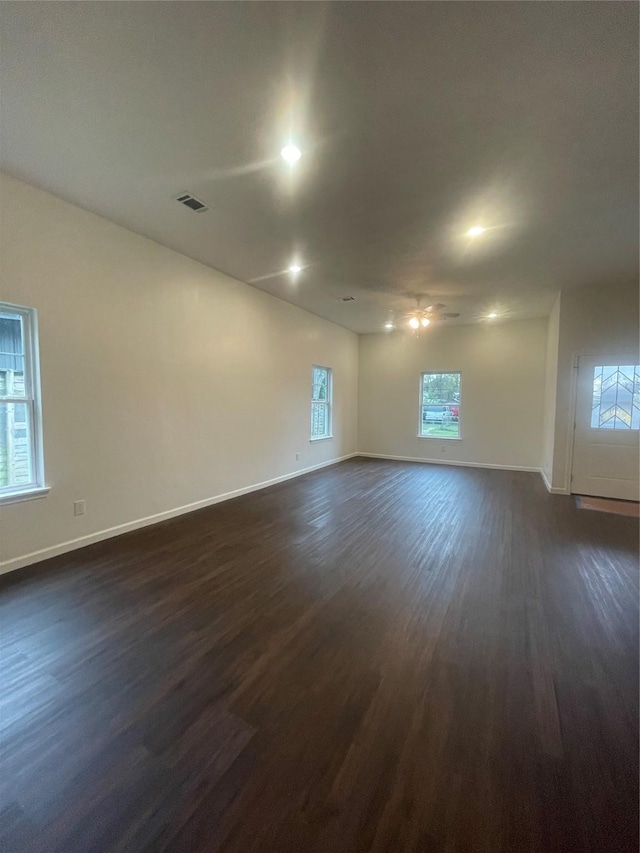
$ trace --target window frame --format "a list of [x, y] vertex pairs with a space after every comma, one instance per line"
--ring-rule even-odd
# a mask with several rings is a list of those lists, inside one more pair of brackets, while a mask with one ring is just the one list
[[[309, 441], [313, 442], [333, 439], [333, 369], [324, 365], [312, 364], [312, 374], [310, 410], [310, 436]], [[327, 426], [327, 432], [323, 435], [314, 436], [312, 431], [313, 429], [313, 415], [314, 405], [318, 404], [326, 406], [326, 417], [325, 422]], [[319, 370], [326, 371], [327, 375], [327, 400], [319, 400], [314, 398], [314, 370]]]
[[[418, 400], [418, 422], [417, 437], [421, 439], [426, 439], [440, 441], [462, 441], [462, 371], [458, 370], [427, 370], [420, 373], [419, 381]], [[458, 436], [444, 436], [426, 435], [422, 434], [422, 411], [423, 405], [423, 394], [424, 376], [443, 375], [444, 373], [449, 375], [456, 374], [459, 378], [459, 393], [460, 399], [459, 403], [458, 428]]]
[[31, 479], [29, 483], [12, 486], [0, 487], [0, 505], [46, 496], [50, 490], [45, 484], [40, 376], [39, 355], [38, 320], [36, 309], [2, 301], [0, 305], [0, 317], [5, 315], [21, 317], [24, 358], [24, 378], [25, 396], [20, 397], [0, 395], [0, 402], [4, 404], [26, 404], [27, 414], [27, 422], [31, 459]]

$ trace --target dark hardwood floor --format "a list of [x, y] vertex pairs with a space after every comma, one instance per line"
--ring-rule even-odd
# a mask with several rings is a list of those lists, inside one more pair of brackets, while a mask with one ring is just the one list
[[638, 850], [638, 520], [576, 509], [570, 497], [548, 496], [538, 475], [358, 459], [55, 559], [0, 580], [2, 776], [0, 850], [72, 853], [187, 851], [242, 853], [344, 853], [424, 851], [428, 853], [624, 853]]

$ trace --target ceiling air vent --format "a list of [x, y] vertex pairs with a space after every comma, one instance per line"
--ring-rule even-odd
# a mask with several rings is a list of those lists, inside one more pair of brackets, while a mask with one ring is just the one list
[[190, 194], [186, 193], [178, 196], [176, 200], [187, 207], [196, 212], [205, 212], [209, 210], [209, 207], [199, 200]]

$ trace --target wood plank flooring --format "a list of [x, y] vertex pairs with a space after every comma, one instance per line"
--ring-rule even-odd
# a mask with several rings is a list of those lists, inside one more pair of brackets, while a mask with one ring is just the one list
[[2, 779], [0, 850], [46, 853], [216, 853], [423, 853], [624, 853], [638, 850], [638, 519], [578, 511], [571, 497], [549, 496], [535, 474], [354, 459], [349, 462], [24, 569], [0, 580]]

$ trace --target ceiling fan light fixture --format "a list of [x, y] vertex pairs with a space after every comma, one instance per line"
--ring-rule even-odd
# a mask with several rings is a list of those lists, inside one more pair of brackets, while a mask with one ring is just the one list
[[417, 331], [422, 328], [426, 329], [434, 322], [439, 323], [450, 318], [456, 318], [460, 316], [459, 312], [449, 312], [443, 311], [447, 306], [441, 303], [434, 303], [426, 308], [422, 308], [419, 304], [411, 312], [405, 315], [406, 321], [411, 329]]

